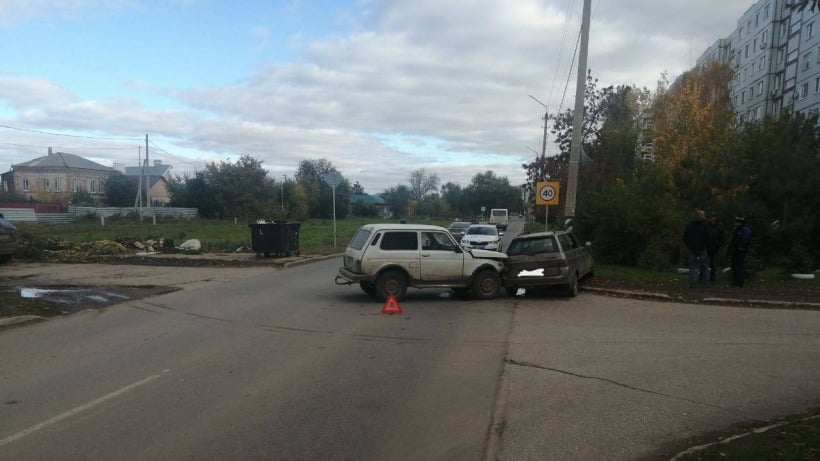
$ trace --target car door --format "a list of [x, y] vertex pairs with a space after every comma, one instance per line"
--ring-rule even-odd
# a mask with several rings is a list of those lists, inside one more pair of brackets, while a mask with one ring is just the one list
[[378, 252], [368, 253], [366, 273], [375, 273], [384, 267], [397, 265], [401, 267], [414, 279], [418, 279], [420, 275], [420, 261], [419, 232], [415, 230], [389, 230], [383, 232], [380, 239], [378, 235], [373, 238], [371, 245], [378, 245]]
[[559, 235], [559, 241], [564, 251], [567, 262], [571, 272], [569, 273], [577, 272], [582, 279], [589, 271], [588, 251], [585, 247], [581, 247], [573, 236], [567, 232], [563, 234]]
[[420, 277], [423, 282], [448, 281], [463, 279], [464, 253], [448, 233], [437, 231], [421, 231], [421, 240]]

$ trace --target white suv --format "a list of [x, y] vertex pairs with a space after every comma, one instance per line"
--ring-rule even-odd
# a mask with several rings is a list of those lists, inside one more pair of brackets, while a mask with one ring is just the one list
[[438, 226], [405, 224], [369, 224], [361, 227], [346, 248], [343, 264], [335, 280], [337, 285], [347, 285], [358, 283], [365, 292], [386, 301], [390, 294], [399, 299], [404, 297], [408, 286], [419, 288], [450, 288], [459, 293], [470, 293], [478, 299], [492, 299], [498, 295], [501, 285], [500, 275], [506, 255], [500, 252], [483, 250], [470, 250], [461, 248], [446, 229]]

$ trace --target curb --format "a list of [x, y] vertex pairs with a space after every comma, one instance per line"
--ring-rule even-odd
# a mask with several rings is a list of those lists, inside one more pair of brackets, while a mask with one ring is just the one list
[[762, 306], [794, 308], [799, 308], [820, 309], [820, 303], [792, 301], [781, 301], [750, 299], [741, 299], [712, 297], [702, 298], [696, 303], [688, 302], [663, 293], [645, 292], [641, 291], [587, 287], [581, 286], [581, 290], [603, 295], [611, 295], [639, 299], [654, 299], [666, 301], [675, 301], [687, 304], [699, 304], [703, 303], [724, 304], [736, 304], [741, 305], [752, 304]]
[[24, 315], [20, 316], [5, 318], [0, 318], [0, 330], [13, 327], [25, 325], [25, 324], [41, 322], [47, 320], [45, 317], [33, 315]]

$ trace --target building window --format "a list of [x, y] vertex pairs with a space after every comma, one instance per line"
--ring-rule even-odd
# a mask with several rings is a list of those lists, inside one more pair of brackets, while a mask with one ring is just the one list
[[804, 72], [810, 68], [810, 53], [808, 53], [803, 56], [803, 64], [802, 68]]
[[29, 181], [27, 177], [24, 177], [22, 181], [23, 189], [24, 192], [28, 192], [29, 190]]
[[818, 46], [816, 55], [817, 55], [816, 59], [817, 63], [820, 63], [820, 46], [819, 48]]
[[762, 35], [762, 46], [765, 46], [767, 43], [768, 34], [768, 30], [764, 30], [763, 34]]
[[758, 96], [762, 95], [763, 91], [763, 82], [761, 81], [760, 80], [757, 84], [757, 94]]
[[74, 179], [73, 177], [72, 192], [78, 192], [79, 183], [79, 179], [75, 177]]
[[54, 182], [55, 191], [58, 192], [62, 192], [62, 178], [56, 178]]
[[749, 44], [745, 45], [744, 58], [748, 58], [749, 52]]
[[769, 18], [770, 12], [770, 7], [768, 3], [766, 6], [765, 4], [764, 10], [765, 18]]
[[761, 113], [761, 108], [759, 105], [755, 110], [755, 119], [760, 119], [762, 118]]
[[807, 25], [807, 30], [808, 38], [812, 38], [813, 36], [813, 22], [812, 22]]
[[764, 70], [766, 61], [766, 57], [767, 56], [763, 55], [760, 60], [758, 66], [758, 70]]
[[801, 85], [799, 99], [803, 99], [807, 97], [808, 93], [808, 83], [806, 82]]
[[817, 77], [815, 83], [815, 93], [820, 92], [820, 77]]
[[746, 93], [744, 89], [741, 93], [741, 104], [745, 103], [745, 95]]

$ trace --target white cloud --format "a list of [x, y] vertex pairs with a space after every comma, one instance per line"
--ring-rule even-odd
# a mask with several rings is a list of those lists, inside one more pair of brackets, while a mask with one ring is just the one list
[[[368, 8], [346, 36], [318, 37], [295, 33], [286, 45], [298, 56], [292, 62], [257, 65], [257, 72], [240, 77], [233, 86], [158, 89], [158, 83], [134, 80], [131, 86], [177, 100], [185, 110], [153, 112], [137, 100], [80, 101], [57, 84], [34, 78], [0, 76], [0, 101], [19, 111], [19, 119], [5, 121], [56, 130], [85, 130], [131, 137], [147, 132], [163, 139], [163, 148], [177, 155], [196, 156], [198, 161], [231, 158], [245, 153], [261, 160], [275, 175], [292, 174], [300, 160], [322, 158], [332, 161], [351, 182], [358, 181], [371, 193], [408, 180], [410, 171], [423, 167], [438, 174], [442, 182], [451, 181], [466, 185], [475, 174], [490, 170], [516, 184], [525, 180], [520, 164], [534, 156], [529, 147], [540, 151], [543, 108], [528, 97], [531, 93], [556, 110], [563, 95], [565, 108], [572, 103], [575, 78], [568, 68], [577, 35], [580, 9], [566, 12], [567, 1], [415, 0], [363, 3]], [[646, 0], [625, 0], [621, 2], [594, 2], [589, 67], [602, 85], [635, 84], [652, 88], [663, 70], [675, 74], [685, 70], [709, 44], [731, 32], [737, 18], [752, 3], [748, 0], [661, 2]], [[0, 1], [0, 25], [40, 13], [29, 2]], [[268, 46], [269, 29], [259, 24], [247, 29], [260, 45]], [[58, 10], [70, 11], [99, 3], [79, 0], [60, 3]], [[425, 140], [426, 152], [411, 145], [414, 139]], [[387, 142], [385, 137], [402, 136], [403, 142]], [[569, 74], [569, 95], [562, 94]]]

